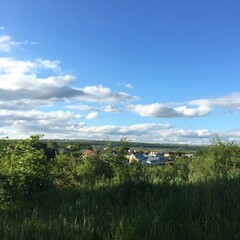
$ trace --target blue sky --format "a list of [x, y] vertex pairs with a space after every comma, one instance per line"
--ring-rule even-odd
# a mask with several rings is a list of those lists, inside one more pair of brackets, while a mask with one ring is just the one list
[[224, 140], [240, 141], [240, 3], [238, 0], [199, 1], [182, 0], [162, 1], [126, 0], [121, 1], [85, 0], [58, 1], [36, 0], [9, 0], [0, 2], [0, 137], [22, 138], [34, 134], [43, 133], [46, 138], [69, 138], [118, 140], [122, 137], [126, 137], [131, 141], [206, 144], [217, 134]]

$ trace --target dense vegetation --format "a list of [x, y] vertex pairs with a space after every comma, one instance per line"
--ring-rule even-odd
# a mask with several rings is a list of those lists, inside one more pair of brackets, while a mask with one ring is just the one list
[[39, 136], [33, 136], [28, 139], [12, 141], [4, 139], [0, 140], [0, 239], [19, 239], [141, 239], [240, 239], [240, 147], [236, 143], [230, 142], [225, 143], [216, 138], [210, 146], [202, 151], [193, 158], [176, 159], [173, 165], [151, 167], [138, 164], [128, 165], [124, 157], [127, 141], [123, 141], [113, 156], [111, 143], [107, 143], [103, 151], [98, 154], [87, 157], [72, 152], [66, 153], [57, 151], [58, 147], [55, 141], [41, 141]]

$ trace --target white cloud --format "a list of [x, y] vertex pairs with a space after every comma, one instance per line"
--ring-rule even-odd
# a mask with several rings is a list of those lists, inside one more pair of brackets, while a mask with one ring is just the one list
[[139, 99], [138, 98], [134, 96], [130, 96], [130, 95], [124, 92], [119, 92], [115, 93], [111, 92], [110, 88], [107, 88], [101, 85], [97, 86], [87, 86], [83, 88], [79, 89], [80, 90], [85, 94], [83, 95], [78, 97], [79, 100], [82, 100], [90, 102], [110, 103], [119, 103], [131, 101]]
[[35, 62], [38, 64], [38, 68], [42, 68], [54, 70], [54, 71], [59, 72], [60, 70], [60, 66], [59, 68], [60, 62], [59, 60], [51, 61], [52, 60], [38, 58]]
[[[21, 45], [35, 45], [39, 43], [32, 41], [24, 41], [22, 42], [16, 41], [10, 36], [5, 34], [1, 34], [3, 35], [0, 35], [0, 52], [4, 52], [7, 53], [11, 52], [14, 48], [16, 48]], [[0, 26], [0, 32], [5, 32], [5, 28], [4, 26]]]
[[124, 111], [123, 110], [123, 109], [113, 105], [107, 105], [103, 106], [102, 110], [105, 112], [114, 112], [115, 113]]
[[93, 112], [89, 113], [86, 117], [86, 119], [93, 119], [97, 117], [98, 117], [98, 112]]
[[209, 144], [211, 139], [217, 134], [224, 140], [235, 140], [240, 142], [240, 130], [222, 132], [213, 132], [207, 129], [199, 129], [195, 130], [191, 129], [183, 129], [175, 128], [171, 125], [166, 123], [144, 123], [127, 126], [106, 125], [100, 126], [88, 126], [80, 120], [87, 119], [92, 119], [98, 116], [98, 112], [93, 112], [82, 118], [80, 115], [70, 111], [56, 111], [46, 112], [34, 110], [25, 111], [13, 110], [0, 110], [0, 125], [2, 126], [0, 129], [0, 137], [8, 136], [12, 138], [21, 137], [27, 137], [32, 134], [37, 134], [41, 133], [45, 135], [46, 138], [70, 138], [93, 139], [102, 139], [118, 140], [122, 137], [126, 137], [131, 141], [145, 142], [166, 143], [202, 144]]
[[130, 83], [126, 84], [125, 83], [125, 87], [131, 89], [133, 88], [132, 84], [128, 84]]
[[119, 82], [118, 81], [117, 86], [122, 85], [127, 88], [130, 89], [134, 88], [133, 87], [133, 85], [129, 83], [122, 82]]
[[69, 105], [64, 108], [71, 109], [72, 109], [80, 111], [90, 111], [99, 112], [101, 111], [106, 112], [110, 112], [115, 113], [123, 111], [122, 109], [116, 106], [112, 105], [104, 105], [103, 103], [103, 105], [99, 107], [95, 107], [83, 104], [78, 104], [74, 105]]
[[129, 126], [122, 127], [119, 131], [121, 134], [137, 136], [139, 137], [140, 136], [149, 135], [149, 138], [151, 133], [152, 135], [155, 131], [155, 134], [151, 136], [157, 135], [156, 134], [157, 132], [165, 129], [170, 129], [173, 127], [169, 124], [153, 123], [146, 123], [142, 124], [136, 124]]
[[12, 58], [6, 57], [1, 57], [0, 60], [0, 73], [5, 75], [10, 74], [14, 74], [15, 72], [15, 76], [21, 75], [19, 76], [21, 76], [28, 73], [29, 75], [29, 73], [33, 74], [36, 70], [36, 63], [31, 61], [26, 61], [16, 60]]
[[188, 117], [197, 117], [204, 116], [208, 115], [211, 111], [211, 108], [210, 108], [206, 106], [200, 106], [196, 108], [189, 108], [186, 106], [181, 106], [179, 107], [173, 108], [174, 111], [180, 115], [177, 116]]
[[225, 109], [231, 111], [240, 111], [240, 92], [236, 92], [229, 95], [223, 96], [217, 98], [207, 99], [202, 99], [190, 101], [189, 104], [196, 105], [202, 105], [210, 107], [217, 107]]
[[82, 104], [79, 104], [75, 105], [69, 105], [65, 107], [69, 109], [74, 109], [80, 111], [97, 111], [101, 110], [96, 107], [92, 107], [88, 105]]
[[18, 120], [46, 120], [55, 119], [61, 121], [61, 120], [65, 120], [76, 119], [76, 115], [72, 112], [68, 111], [58, 111], [46, 112], [34, 110], [25, 111], [13, 110], [0, 110], [0, 116], [1, 120], [5, 120], [4, 119], [13, 121]]
[[[20, 42], [17, 42], [13, 40], [11, 36], [7, 35], [1, 35], [0, 38], [0, 52], [9, 52], [15, 47], [21, 44]], [[2, 28], [1, 26], [1, 30], [4, 30], [3, 26]]]
[[[40, 58], [33, 60], [23, 60], [7, 57], [0, 57], [0, 136], [4, 136], [8, 135], [13, 138], [18, 137], [27, 137], [32, 134], [41, 133], [50, 138], [74, 138], [97, 139], [111, 139], [116, 140], [122, 137], [128, 137], [131, 141], [176, 143], [205, 144], [216, 134], [225, 139], [234, 139], [240, 141], [240, 130], [222, 132], [224, 133], [213, 132], [207, 129], [200, 129], [196, 130], [175, 128], [169, 124], [151, 123], [136, 124], [128, 126], [117, 126], [113, 125], [95, 126], [88, 126], [81, 121], [86, 121], [99, 117], [99, 112], [103, 111], [112, 113], [121, 112], [127, 110], [134, 112], [141, 116], [147, 116], [159, 118], [188, 117], [195, 117], [206, 116], [211, 112], [211, 108], [217, 107], [229, 110], [235, 112], [240, 110], [240, 93], [235, 93], [230, 95], [212, 99], [202, 99], [190, 101], [186, 103], [159, 103], [130, 105], [131, 101], [139, 100], [136, 96], [132, 96], [124, 92], [114, 92], [109, 88], [102, 85], [87, 86], [83, 87], [72, 85], [76, 83], [76, 77], [62, 72], [59, 60], [52, 60]], [[13, 48], [21, 44], [36, 44], [33, 42], [15, 42], [10, 35], [0, 35], [0, 52], [9, 54]], [[60, 105], [56, 105], [56, 102], [63, 102], [69, 104], [65, 108], [74, 110], [75, 111], [49, 110], [52, 109], [58, 109]], [[120, 82], [116, 85], [121, 85], [127, 88], [134, 88], [130, 83]], [[45, 106], [49, 106], [48, 111], [38, 109]], [[76, 110], [81, 111], [87, 111], [87, 113], [76, 114]], [[91, 106], [82, 103], [84, 102], [90, 102]], [[0, 31], [4, 31], [4, 27], [0, 27]]]
[[59, 70], [59, 61], [54, 61], [38, 59], [35, 61], [25, 61], [17, 60], [10, 58], [6, 58], [2, 57], [0, 60], [0, 88], [5, 89], [9, 89], [13, 90], [20, 89], [36, 89], [40, 90], [41, 88], [48, 87], [62, 87], [75, 81], [75, 77], [68, 75], [62, 75], [52, 76], [45, 78], [41, 78], [37, 76], [37, 71], [42, 69]]
[[81, 88], [74, 88], [69, 86], [75, 82], [75, 77], [67, 74], [63, 75], [56, 75], [54, 74], [44, 78], [38, 76], [38, 72], [44, 69], [52, 70], [55, 72], [61, 72], [59, 60], [54, 61], [42, 59], [38, 59], [34, 61], [24, 61], [11, 58], [2, 57], [0, 60], [0, 100], [7, 100], [5, 101], [21, 99], [44, 100], [48, 99], [52, 101], [56, 101], [74, 98], [81, 101], [103, 103], [107, 102], [114, 103], [118, 103], [135, 100], [137, 98], [123, 92], [113, 93], [110, 89], [103, 86], [88, 86]]
[[[72, 99], [89, 102], [106, 103], [122, 103], [138, 99], [124, 92], [113, 92], [108, 88], [101, 85], [97, 86], [87, 86], [79, 88], [69, 86], [75, 82], [75, 77], [71, 75], [62, 73], [59, 60], [53, 60], [38, 58], [32, 61], [20, 60], [8, 57], [0, 57], [0, 103], [7, 101], [18, 101], [23, 105], [23, 100], [32, 104], [35, 108], [37, 103], [46, 105], [46, 99], [52, 104], [56, 101], [64, 101]], [[9, 52], [16, 46], [22, 44], [29, 44], [27, 41], [23, 42], [15, 42], [12, 37], [8, 35], [0, 35], [0, 52]], [[42, 77], [42, 72], [46, 75], [46, 70], [48, 70], [49, 77]], [[12, 110], [14, 105], [5, 104], [5, 109], [8, 105]], [[113, 108], [111, 109], [106, 107], [106, 110], [113, 111], [118, 111]], [[4, 27], [1, 25], [0, 30], [4, 32]], [[35, 44], [34, 42], [30, 42], [30, 44]]]
[[79, 114], [75, 114], [69, 111], [54, 111], [46, 112], [34, 110], [20, 111], [18, 110], [0, 110], [0, 124], [3, 129], [7, 127], [10, 129], [7, 134], [13, 138], [24, 136], [28, 136], [32, 134], [40, 133], [47, 134], [53, 133], [59, 136], [64, 133], [68, 134], [72, 131], [74, 131], [76, 126], [79, 126], [79, 120], [83, 119]]
[[129, 110], [138, 114], [141, 116], [155, 117], [159, 118], [163, 118], [184, 117], [195, 117], [204, 116], [210, 113], [212, 109], [206, 106], [200, 106], [196, 108], [190, 108], [186, 106], [174, 107], [170, 107], [165, 104], [158, 103], [154, 103], [152, 104], [148, 104], [144, 105], [140, 104], [134, 105], [129, 105], [128, 108]]

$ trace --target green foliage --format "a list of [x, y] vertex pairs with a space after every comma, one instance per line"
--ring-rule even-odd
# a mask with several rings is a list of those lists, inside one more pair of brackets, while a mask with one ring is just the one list
[[103, 150], [100, 154], [96, 154], [85, 158], [82, 164], [77, 167], [77, 172], [81, 183], [85, 184], [89, 184], [91, 185], [97, 182], [105, 180], [111, 180], [115, 182], [123, 182], [129, 180], [129, 171], [128, 166], [125, 159], [126, 149], [128, 144], [126, 139], [122, 139], [121, 144], [118, 148], [115, 154], [113, 154], [113, 150], [111, 142], [107, 142]]
[[225, 143], [223, 142], [218, 138], [217, 138], [213, 140], [213, 144], [211, 145], [209, 149], [209, 153], [214, 162], [213, 165], [213, 171], [216, 177], [226, 177], [230, 175], [234, 175], [239, 173], [240, 163], [240, 148], [237, 144], [233, 142], [229, 142]]
[[75, 187], [78, 185], [79, 177], [78, 179], [77, 169], [81, 163], [83, 161], [82, 160], [73, 156], [65, 154], [61, 152], [62, 153], [57, 154], [54, 160], [54, 164], [51, 172], [51, 176], [53, 180], [54, 185], [60, 188]]
[[116, 154], [111, 156], [111, 146], [112, 145], [108, 146], [107, 151], [110, 150], [110, 154], [105, 152], [106, 156], [108, 156], [107, 162], [108, 161], [110, 165], [110, 166], [112, 169], [114, 177], [113, 180], [116, 182], [123, 182], [128, 180], [129, 179], [129, 175], [127, 163], [125, 158], [126, 152], [127, 146], [128, 148], [128, 143], [127, 139], [123, 138], [121, 140], [121, 145], [118, 147], [117, 152]]
[[[239, 188], [240, 180], [240, 147], [234, 142], [223, 142], [215, 138], [211, 146], [202, 150], [193, 159], [183, 158], [176, 158], [173, 165], [155, 166], [146, 166], [139, 163], [128, 165], [125, 159], [126, 150], [129, 144], [126, 139], [122, 139], [121, 144], [116, 147], [114, 153], [112, 143], [107, 143], [103, 151], [97, 154], [86, 157], [64, 152], [57, 153], [58, 144], [54, 141], [41, 141], [41, 134], [24, 140], [9, 141], [4, 139], [0, 143], [0, 236], [4, 239], [118, 239], [220, 239], [240, 239], [240, 213], [239, 204], [240, 192]], [[18, 195], [18, 201], [12, 198]]]
[[240, 172], [240, 149], [239, 145], [233, 142], [222, 142], [219, 138], [215, 138], [210, 146], [204, 151], [196, 157], [190, 162], [190, 180], [194, 182], [195, 181], [206, 181], [211, 179], [222, 178], [227, 178], [231, 177], [238, 176]]
[[168, 184], [173, 183], [176, 177], [175, 172], [172, 166], [170, 165], [166, 165], [162, 167], [155, 166], [157, 167], [153, 167], [153, 168], [151, 172], [151, 178], [152, 182], [157, 183], [161, 183]]
[[7, 147], [11, 142], [12, 141], [7, 138], [9, 137], [0, 139], [0, 156], [1, 154]]
[[213, 166], [214, 162], [213, 160], [208, 153], [209, 152], [206, 152], [196, 157], [190, 162], [189, 167], [190, 168], [189, 179], [190, 182], [195, 182], [199, 181], [204, 182], [209, 180], [214, 179]]
[[58, 143], [54, 140], [48, 140], [47, 143], [48, 144], [44, 146], [45, 153], [48, 158], [50, 159], [53, 158], [51, 159], [55, 158], [57, 151], [57, 150], [59, 147]]
[[5, 182], [9, 187], [9, 192], [12, 192], [24, 194], [30, 194], [37, 191], [41, 191], [47, 188], [50, 184], [49, 173], [52, 166], [50, 160], [46, 156], [44, 150], [40, 148], [40, 136], [33, 136], [28, 139], [16, 141], [8, 146], [4, 151], [2, 155], [0, 160], [1, 164], [1, 174], [7, 179]]
[[84, 159], [82, 164], [77, 167], [77, 173], [82, 184], [88, 184], [92, 185], [97, 182], [100, 181], [105, 180], [109, 180], [113, 177], [113, 173], [111, 168], [109, 164], [106, 160], [105, 158], [102, 158], [96, 155], [95, 156], [91, 156]]
[[[57, 153], [58, 146], [57, 142], [52, 140], [46, 141], [41, 140], [42, 135], [36, 135], [24, 140], [11, 141], [3, 138], [0, 142], [1, 153], [0, 154], [0, 194], [5, 198], [2, 193], [8, 193], [9, 195], [28, 194], [45, 190], [52, 184], [59, 188], [76, 188], [83, 185], [93, 185], [101, 181], [110, 181], [115, 183], [134, 182], [146, 182], [171, 184], [175, 183], [202, 182], [220, 178], [228, 178], [238, 176], [240, 172], [240, 146], [233, 142], [223, 142], [217, 138], [212, 141], [212, 145], [203, 149], [192, 159], [186, 158], [176, 158], [173, 165], [157, 166], [150, 167], [139, 164], [128, 165], [125, 158], [126, 152], [129, 146], [127, 139], [122, 139], [116, 148], [113, 147], [111, 142], [105, 142], [105, 147], [101, 152], [85, 158], [79, 152], [75, 152], [80, 145], [73, 144], [70, 153]], [[83, 142], [82, 145], [87, 145]]]
[[175, 179], [178, 180], [187, 182], [189, 179], [190, 170], [189, 166], [191, 161], [192, 160], [185, 158], [181, 159], [177, 159], [175, 160], [173, 165], [171, 166], [173, 166], [173, 170], [175, 173]]
[[129, 176], [129, 180], [132, 182], [137, 183], [145, 182], [149, 182], [149, 177], [150, 177], [147, 170], [148, 168], [148, 166], [144, 166], [144, 165], [140, 163], [136, 163], [134, 164], [128, 165]]

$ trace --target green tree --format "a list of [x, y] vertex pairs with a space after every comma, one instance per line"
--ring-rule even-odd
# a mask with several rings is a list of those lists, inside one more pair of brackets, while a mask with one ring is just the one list
[[78, 185], [79, 181], [77, 170], [78, 166], [82, 163], [82, 160], [71, 155], [62, 153], [57, 154], [54, 160], [54, 165], [51, 172], [51, 177], [52, 175], [54, 185], [60, 188], [75, 187]]
[[39, 147], [41, 145], [40, 140], [41, 135], [36, 135], [24, 140], [19, 140], [12, 143], [6, 148], [1, 157], [1, 174], [7, 178], [8, 182], [9, 189], [13, 189], [17, 193], [22, 193], [26, 194], [44, 190], [51, 185], [50, 176], [50, 172], [52, 165], [51, 163], [45, 154], [44, 150]]
[[129, 177], [132, 182], [144, 182], [149, 181], [148, 171], [147, 173], [146, 169], [150, 167], [146, 166], [145, 166], [141, 163], [137, 163], [133, 164], [130, 164], [128, 165]]
[[80, 179], [81, 183], [85, 184], [89, 184], [91, 185], [99, 181], [112, 179], [113, 175], [113, 172], [109, 164], [106, 160], [106, 159], [101, 157], [101, 155], [93, 155], [84, 159], [82, 164], [77, 167], [77, 172]]
[[120, 145], [117, 150], [116, 154], [111, 154], [111, 144], [107, 147], [107, 151], [109, 151], [105, 154], [108, 156], [108, 161], [112, 169], [114, 177], [114, 181], [119, 182], [123, 182], [129, 180], [129, 174], [127, 162], [125, 157], [126, 155], [126, 149], [128, 149], [128, 145], [129, 145], [128, 141], [126, 138], [122, 138], [120, 142]]
[[217, 137], [212, 140], [212, 141], [210, 146], [197, 154], [197, 157], [193, 158], [189, 166], [190, 170], [189, 177], [190, 175], [190, 181], [205, 181], [210, 179], [232, 177], [240, 174], [240, 149], [239, 145], [234, 142], [223, 142]]
[[216, 177], [225, 177], [239, 173], [240, 161], [240, 147], [234, 142], [223, 142], [217, 137], [212, 140], [212, 144], [210, 147], [208, 152], [213, 160], [213, 171]]
[[187, 158], [182, 158], [180, 159], [176, 159], [174, 162], [173, 166], [172, 166], [174, 174], [176, 180], [185, 181], [186, 183], [189, 179], [190, 170], [189, 165], [191, 161], [191, 159]]

